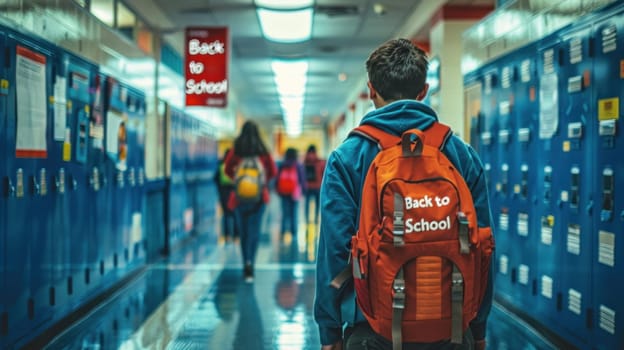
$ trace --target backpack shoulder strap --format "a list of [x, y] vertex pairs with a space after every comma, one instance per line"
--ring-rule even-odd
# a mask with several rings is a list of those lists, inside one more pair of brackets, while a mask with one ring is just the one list
[[361, 136], [378, 144], [379, 149], [384, 149], [394, 145], [398, 144], [401, 140], [399, 136], [393, 135], [371, 125], [360, 125], [352, 130], [349, 135], [357, 135]]
[[434, 122], [430, 127], [424, 130], [425, 136], [425, 143], [429, 145], [437, 148], [441, 150], [443, 149], [453, 133], [449, 126], [446, 125], [439, 122]]

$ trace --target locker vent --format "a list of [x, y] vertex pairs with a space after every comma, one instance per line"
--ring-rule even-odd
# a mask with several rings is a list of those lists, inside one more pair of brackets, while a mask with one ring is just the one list
[[582, 307], [582, 294], [579, 292], [573, 289], [569, 289], [568, 294], [568, 309], [572, 312], [578, 315], [582, 314], [581, 313]]
[[519, 283], [524, 285], [528, 285], [529, 279], [529, 273], [530, 269], [529, 266], [522, 264], [518, 266], [519, 276], [519, 280], [518, 278]]
[[521, 64], [520, 68], [521, 74], [521, 81], [525, 83], [531, 81], [531, 63], [530, 59], [525, 59]]
[[499, 229], [503, 231], [507, 231], [509, 227], [509, 217], [507, 213], [501, 213], [499, 217]]
[[549, 299], [552, 299], [553, 293], [553, 279], [547, 275], [543, 275], [541, 279], [541, 295]]
[[484, 92], [487, 96], [488, 95], [492, 92], [493, 82], [493, 75], [491, 74], [487, 74], [484, 79], [485, 79], [485, 83]]
[[598, 258], [598, 262], [614, 268], [615, 262], [615, 235], [609, 232], [600, 230], [599, 233], [599, 247]]
[[541, 233], [541, 243], [548, 246], [552, 245], [552, 241], [553, 231], [552, 227], [547, 224], [543, 223], [542, 222]]
[[529, 233], [529, 217], [527, 213], [518, 213], [517, 231], [518, 235], [526, 237]]
[[570, 40], [570, 63], [573, 64], [581, 62], [583, 60], [582, 43], [582, 42], [581, 38], [574, 38]]
[[499, 260], [499, 272], [502, 274], [507, 275], [508, 273], [508, 257], [505, 255], [501, 255], [500, 259]]
[[511, 84], [511, 71], [510, 67], [507, 66], [502, 69], [501, 76], [501, 84], [502, 88], [509, 88]]
[[550, 50], [545, 50], [543, 53], [543, 72], [544, 74], [553, 73], [554, 71], [554, 49], [548, 49]]
[[611, 334], [615, 334], [615, 325], [616, 315], [615, 311], [603, 305], [600, 305], [600, 311], [599, 324], [601, 328]]
[[615, 25], [610, 25], [609, 27], [603, 28], [601, 32], [602, 36], [602, 53], [606, 53], [617, 50], [617, 30]]
[[568, 226], [567, 245], [567, 251], [572, 254], [580, 255], [581, 244], [580, 235], [580, 225], [576, 224], [571, 224]]

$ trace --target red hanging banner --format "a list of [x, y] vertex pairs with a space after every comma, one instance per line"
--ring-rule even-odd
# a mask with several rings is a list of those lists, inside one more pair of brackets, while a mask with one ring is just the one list
[[186, 29], [185, 68], [185, 84], [186, 106], [226, 107], [227, 103], [228, 81], [228, 54], [229, 48], [227, 27], [192, 27]]

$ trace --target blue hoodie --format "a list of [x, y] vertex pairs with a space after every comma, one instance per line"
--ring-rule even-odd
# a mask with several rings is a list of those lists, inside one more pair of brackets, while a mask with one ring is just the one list
[[[321, 341], [323, 345], [333, 344], [341, 338], [343, 326], [366, 321], [356, 303], [352, 280], [344, 284], [340, 290], [331, 287], [330, 282], [348, 265], [351, 237], [358, 229], [360, 200], [365, 177], [369, 167], [378, 151], [377, 144], [360, 136], [350, 136], [335, 150], [330, 154], [323, 177], [321, 191], [321, 219], [316, 275], [316, 293], [314, 305], [314, 315], [319, 327]], [[443, 152], [461, 173], [471, 191], [480, 227], [490, 227], [491, 215], [485, 177], [481, 161], [473, 148], [454, 135], [447, 143]], [[435, 113], [429, 106], [414, 100], [399, 100], [370, 112], [362, 119], [361, 124], [371, 125], [390, 133], [400, 136], [404, 131], [415, 128], [425, 129], [438, 119]], [[484, 339], [487, 317], [491, 308], [492, 296], [492, 268], [489, 283], [480, 311], [471, 324], [471, 329], [475, 339]]]

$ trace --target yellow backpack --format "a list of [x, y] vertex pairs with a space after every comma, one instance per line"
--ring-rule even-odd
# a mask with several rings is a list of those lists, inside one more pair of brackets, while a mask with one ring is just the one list
[[234, 182], [235, 184], [235, 192], [240, 202], [245, 203], [255, 203], [261, 200], [262, 192], [264, 185], [264, 174], [258, 157], [244, 157], [236, 171]]

